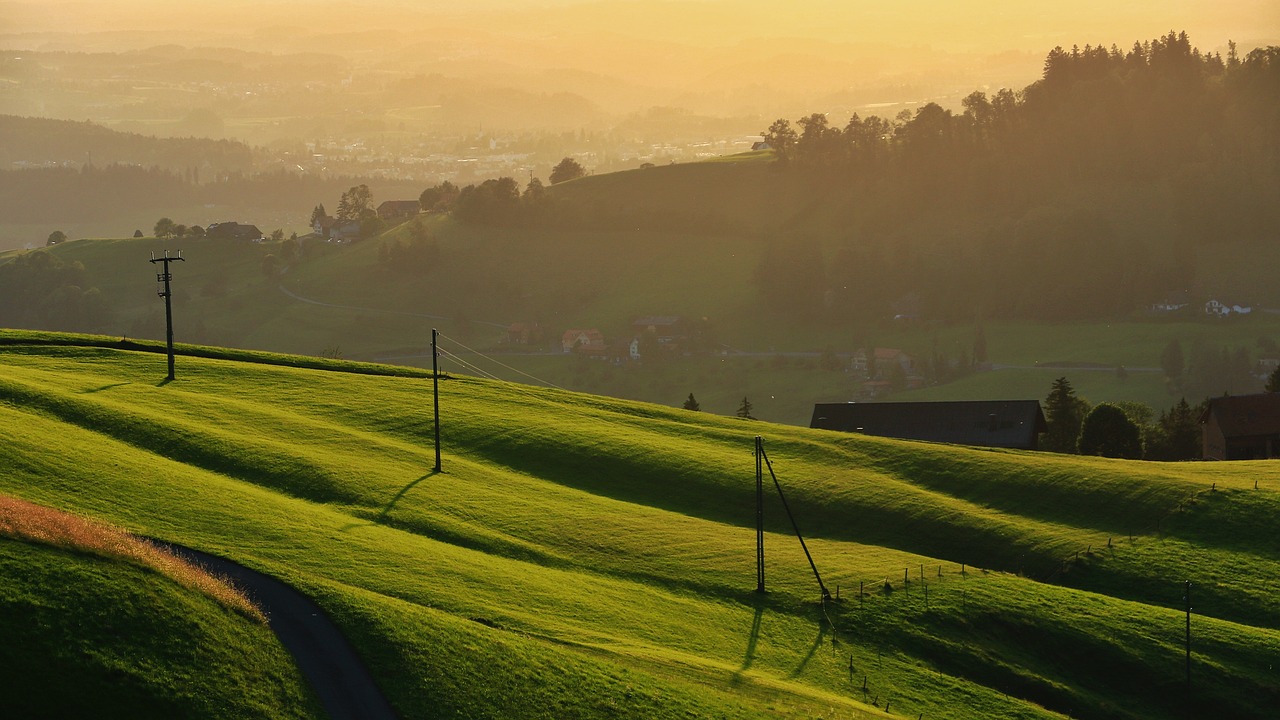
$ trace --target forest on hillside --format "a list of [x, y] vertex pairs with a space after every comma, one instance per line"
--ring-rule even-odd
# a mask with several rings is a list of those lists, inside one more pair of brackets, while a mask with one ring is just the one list
[[978, 316], [1052, 321], [1115, 317], [1152, 304], [1171, 291], [1199, 293], [1230, 291], [1199, 286], [1195, 256], [1198, 249], [1214, 245], [1224, 252], [1242, 252], [1274, 240], [1280, 218], [1280, 47], [1259, 48], [1240, 59], [1232, 46], [1227, 57], [1199, 52], [1184, 34], [1171, 33], [1123, 52], [1116, 47], [1055, 48], [1046, 58], [1042, 78], [1020, 91], [972, 92], [958, 114], [931, 103], [891, 119], [854, 116], [841, 128], [817, 112], [792, 123], [780, 118], [763, 133], [776, 155], [775, 168], [811, 185], [827, 213], [776, 235], [760, 263], [760, 289], [786, 313], [835, 319], [867, 319], [899, 314], [943, 320]]
[[[755, 279], [764, 298], [783, 316], [841, 324], [899, 317], [938, 322], [970, 321], [976, 318], [1054, 321], [1115, 318], [1149, 307], [1173, 293], [1202, 301], [1212, 294], [1232, 294], [1232, 286], [1209, 287], [1202, 281], [1198, 260], [1208, 248], [1251, 266], [1250, 253], [1274, 239], [1280, 220], [1280, 56], [1280, 47], [1258, 48], [1239, 58], [1233, 42], [1226, 56], [1198, 51], [1185, 33], [1171, 33], [1123, 51], [1116, 47], [1053, 48], [1045, 58], [1042, 78], [1021, 90], [975, 91], [963, 99], [961, 113], [930, 103], [890, 118], [852, 116], [842, 127], [823, 113], [775, 122], [761, 133], [774, 157], [767, 183], [776, 219], [758, 230], [766, 236]], [[511, 177], [462, 188], [451, 210], [462, 221], [486, 225], [551, 227], [570, 230], [620, 228], [739, 235], [745, 224], [734, 215], [757, 217], [759, 196], [736, 195], [721, 182], [696, 182], [673, 202], [664, 188], [647, 198], [619, 185], [610, 195], [545, 188], [535, 178], [523, 192]], [[1278, 299], [1230, 298], [1249, 305]]]

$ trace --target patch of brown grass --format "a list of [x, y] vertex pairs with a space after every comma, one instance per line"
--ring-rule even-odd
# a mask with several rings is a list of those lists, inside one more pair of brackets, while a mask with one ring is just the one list
[[206, 594], [224, 606], [249, 618], [265, 623], [264, 614], [242, 592], [228, 581], [129, 534], [122, 529], [0, 494], [0, 535], [30, 542], [41, 543], [126, 562], [155, 571], [187, 588]]

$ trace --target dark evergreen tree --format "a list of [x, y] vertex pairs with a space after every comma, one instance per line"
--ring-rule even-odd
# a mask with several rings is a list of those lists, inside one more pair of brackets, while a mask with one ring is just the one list
[[1045, 402], [1045, 413], [1048, 430], [1041, 445], [1043, 449], [1054, 452], [1075, 453], [1083, 419], [1088, 409], [1088, 403], [1077, 397], [1068, 379], [1064, 376], [1055, 380]]
[[1277, 367], [1269, 376], [1264, 388], [1266, 392], [1273, 393], [1280, 392], [1280, 367]]
[[1160, 425], [1163, 432], [1166, 445], [1162, 457], [1150, 459], [1161, 459], [1175, 461], [1197, 459], [1202, 456], [1202, 431], [1198, 419], [1199, 413], [1183, 398], [1168, 411], [1161, 414]]
[[693, 411], [700, 411], [700, 405], [691, 392], [682, 405], [683, 409]]
[[735, 415], [740, 418], [752, 420], [756, 419], [752, 414], [753, 406], [745, 395]]

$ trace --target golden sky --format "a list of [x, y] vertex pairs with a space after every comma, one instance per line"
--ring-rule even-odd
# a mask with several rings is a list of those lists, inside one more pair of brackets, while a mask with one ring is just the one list
[[624, 0], [364, 0], [359, 2], [323, 0], [233, 0], [202, 2], [163, 0], [0, 0], [0, 33], [53, 32], [89, 33], [162, 31], [176, 33], [172, 39], [179, 44], [199, 44], [207, 38], [260, 33], [263, 29], [308, 34], [340, 34], [373, 29], [431, 34], [459, 23], [501, 34], [595, 33], [645, 37], [655, 40], [714, 45], [761, 37], [801, 37], [830, 42], [909, 44], [952, 50], [1039, 50], [1058, 44], [1084, 43], [1125, 44], [1172, 30], [1187, 30], [1201, 46], [1217, 46], [1232, 38], [1243, 43], [1276, 42], [1280, 31], [1280, 3], [1275, 0], [1080, 0], [1073, 2], [1037, 2], [1033, 0], [902, 0], [895, 2], [851, 0], [704, 0], [663, 2]]

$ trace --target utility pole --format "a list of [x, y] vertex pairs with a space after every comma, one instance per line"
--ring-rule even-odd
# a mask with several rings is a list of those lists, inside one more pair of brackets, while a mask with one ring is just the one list
[[764, 450], [762, 440], [757, 437], [757, 445], [760, 457], [771, 476], [780, 499], [811, 568], [821, 591], [821, 597], [824, 602], [830, 599], [831, 597], [822, 580], [797, 524], [786, 500], [779, 482], [773, 470], [767, 455]]
[[440, 428], [438, 381], [439, 373], [438, 369], [437, 330], [432, 328], [432, 351], [434, 422], [435, 460], [434, 471], [438, 473], [442, 471], [441, 456]]
[[759, 435], [755, 437], [756, 515], [757, 581], [757, 593], [765, 593], [764, 529], [763, 508], [764, 493], [763, 488], [763, 463], [762, 458], [763, 454], [762, 439]]
[[173, 330], [171, 306], [171, 297], [170, 282], [172, 278], [169, 267], [170, 263], [174, 261], [184, 261], [180, 249], [176, 257], [171, 257], [166, 249], [163, 257], [157, 259], [152, 251], [150, 263], [163, 263], [163, 272], [157, 274], [158, 295], [164, 298], [166, 311], [168, 376], [166, 380], [171, 381], [175, 379], [174, 365]]

